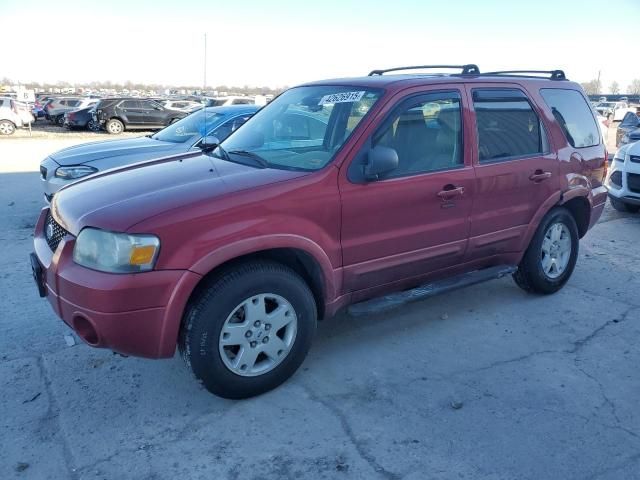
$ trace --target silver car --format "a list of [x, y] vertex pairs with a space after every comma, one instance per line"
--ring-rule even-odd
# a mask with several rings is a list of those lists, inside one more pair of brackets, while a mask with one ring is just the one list
[[45, 199], [48, 203], [60, 188], [79, 179], [98, 172], [156, 158], [183, 153], [198, 148], [205, 132], [207, 136], [213, 136], [222, 141], [253, 115], [260, 107], [253, 105], [238, 105], [234, 106], [206, 108], [193, 113], [150, 136], [111, 141], [94, 142], [70, 147], [54, 153], [41, 162], [40, 169]]

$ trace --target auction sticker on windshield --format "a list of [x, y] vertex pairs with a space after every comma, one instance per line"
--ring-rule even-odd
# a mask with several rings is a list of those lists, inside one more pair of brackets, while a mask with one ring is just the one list
[[355, 91], [351, 92], [345, 92], [326, 95], [322, 97], [318, 105], [325, 105], [329, 104], [342, 103], [355, 102], [360, 101], [365, 93], [365, 91]]

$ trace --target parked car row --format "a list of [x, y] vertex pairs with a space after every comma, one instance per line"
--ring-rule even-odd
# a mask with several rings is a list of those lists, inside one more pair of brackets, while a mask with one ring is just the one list
[[256, 105], [256, 98], [252, 97], [233, 96], [212, 98], [203, 97], [196, 101], [193, 96], [187, 99], [138, 97], [121, 96], [104, 98], [92, 97], [39, 95], [35, 103], [29, 105], [21, 103], [10, 97], [2, 97], [7, 101], [6, 114], [1, 119], [0, 134], [7, 135], [14, 133], [16, 129], [43, 118], [53, 124], [73, 129], [104, 130], [108, 133], [116, 135], [128, 130], [158, 130], [185, 117], [189, 114], [202, 108], [237, 105]]

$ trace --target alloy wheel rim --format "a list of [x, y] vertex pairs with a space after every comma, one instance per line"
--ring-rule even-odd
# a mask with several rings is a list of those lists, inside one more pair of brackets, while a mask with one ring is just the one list
[[289, 354], [294, 344], [297, 332], [297, 315], [291, 303], [281, 296], [269, 293], [255, 295], [246, 299], [234, 308], [225, 321], [221, 330], [219, 340], [219, 351], [222, 361], [228, 369], [239, 376], [250, 377], [266, 374], [278, 366]]
[[12, 133], [13, 129], [13, 128], [10, 124], [6, 123], [0, 123], [0, 133], [4, 134], [8, 134]]
[[110, 130], [114, 133], [119, 133], [121, 130], [120, 125], [116, 123], [112, 123], [110, 127], [111, 127]]
[[572, 247], [570, 231], [566, 225], [558, 222], [551, 225], [547, 230], [543, 238], [541, 253], [541, 264], [544, 274], [551, 279], [555, 279], [561, 276], [567, 269], [570, 259]]

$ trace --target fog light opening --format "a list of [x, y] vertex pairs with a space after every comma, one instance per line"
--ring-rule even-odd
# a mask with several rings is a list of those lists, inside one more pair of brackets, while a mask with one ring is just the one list
[[79, 336], [87, 343], [92, 346], [96, 346], [99, 342], [98, 334], [95, 328], [89, 320], [82, 316], [74, 316], [73, 323], [74, 329]]

